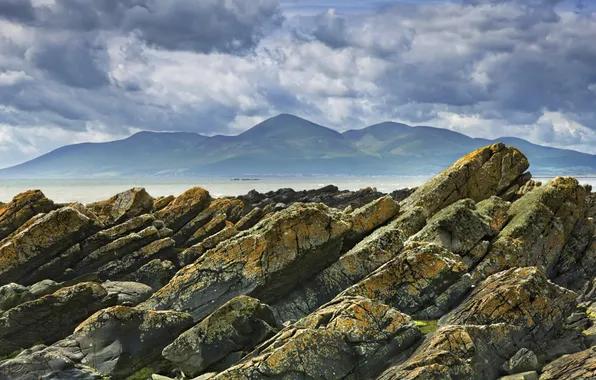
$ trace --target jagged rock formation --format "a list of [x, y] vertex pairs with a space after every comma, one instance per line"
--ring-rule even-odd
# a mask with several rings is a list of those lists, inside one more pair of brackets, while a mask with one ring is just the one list
[[103, 379], [145, 378], [155, 372], [170, 378], [229, 379], [508, 379], [574, 379], [595, 377], [593, 347], [596, 343], [596, 196], [574, 178], [557, 178], [544, 184], [532, 180], [527, 159], [516, 149], [498, 143], [468, 154], [422, 187], [382, 194], [373, 189], [340, 192], [335, 186], [299, 193], [290, 189], [215, 199], [204, 189], [194, 188], [176, 197], [153, 198], [142, 189], [133, 189], [92, 205], [56, 205], [39, 191], [29, 191], [0, 206], [0, 354], [0, 380], [44, 378]]

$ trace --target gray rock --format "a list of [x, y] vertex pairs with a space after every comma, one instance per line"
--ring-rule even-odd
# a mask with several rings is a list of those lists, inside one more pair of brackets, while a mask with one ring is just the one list
[[539, 378], [537, 372], [533, 371], [530, 371], [526, 372], [510, 375], [499, 378], [499, 380], [538, 380]]
[[525, 372], [538, 371], [541, 367], [538, 359], [534, 352], [525, 348], [522, 348], [505, 364], [504, 369], [507, 373], [512, 374], [519, 374]]
[[123, 277], [122, 281], [131, 281], [145, 284], [151, 287], [155, 292], [166, 285], [175, 274], [177, 270], [173, 263], [167, 260], [154, 259], [132, 273]]
[[117, 296], [117, 305], [135, 306], [149, 298], [154, 292], [152, 288], [144, 284], [133, 282], [129, 282], [109, 281], [102, 284], [102, 287], [107, 290], [109, 296]]
[[13, 283], [11, 283], [0, 287], [0, 312], [10, 309], [25, 302], [32, 300], [36, 298], [34, 294], [26, 287]]

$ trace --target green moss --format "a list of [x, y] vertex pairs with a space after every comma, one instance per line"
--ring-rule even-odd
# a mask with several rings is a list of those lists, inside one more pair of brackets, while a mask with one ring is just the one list
[[419, 328], [422, 333], [426, 335], [435, 332], [439, 328], [438, 324], [439, 320], [426, 320], [422, 321], [414, 321], [415, 323]]
[[154, 370], [150, 367], [147, 367], [143, 368], [126, 378], [126, 380], [145, 380], [150, 379], [152, 374], [154, 374]]
[[4, 356], [0, 356], [0, 361], [2, 361], [14, 358], [21, 353], [25, 349], [21, 348], [19, 349], [18, 349], [9, 354]]

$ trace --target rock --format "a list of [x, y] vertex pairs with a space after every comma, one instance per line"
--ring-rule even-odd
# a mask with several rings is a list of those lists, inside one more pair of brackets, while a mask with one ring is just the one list
[[393, 199], [397, 202], [401, 202], [403, 201], [411, 195], [417, 190], [417, 186], [413, 188], [407, 188], [399, 189], [394, 191], [390, 194]]
[[258, 344], [277, 333], [277, 323], [270, 309], [256, 299], [244, 296], [239, 296], [226, 303], [197, 325], [183, 333], [170, 345], [163, 350], [162, 356], [172, 362], [188, 376], [192, 377], [210, 369], [214, 371], [224, 370], [237, 362]]
[[[68, 285], [63, 285], [55, 281], [51, 280], [42, 280], [28, 287], [29, 290], [34, 297], [37, 298], [53, 293], [63, 287], [74, 285], [77, 285], [75, 283]], [[80, 282], [86, 282], [85, 280]]]
[[122, 223], [132, 218], [152, 212], [153, 206], [153, 198], [148, 194], [144, 188], [134, 188], [118, 194], [107, 200], [91, 204], [87, 206], [92, 212], [96, 214], [102, 223], [109, 226]]
[[188, 312], [198, 321], [202, 319], [229, 300], [239, 295], [249, 295], [267, 303], [282, 297], [293, 288], [300, 279], [316, 274], [338, 258], [340, 254], [343, 238], [350, 227], [349, 221], [344, 220], [344, 214], [319, 204], [295, 204], [252, 229], [243, 232], [206, 253], [193, 264], [181, 269], [172, 280], [140, 306], [148, 310], [165, 310], [170, 309]]
[[491, 276], [479, 285], [457, 308], [441, 319], [441, 324], [489, 325], [502, 323], [518, 327], [524, 334], [529, 347], [538, 355], [546, 355], [548, 348], [546, 343], [561, 331], [567, 318], [576, 307], [577, 294], [552, 283], [540, 269], [532, 268], [514, 268]]
[[151, 287], [155, 291], [166, 285], [175, 274], [177, 270], [173, 263], [167, 260], [154, 259], [141, 267], [133, 273], [127, 275], [122, 278], [123, 281], [131, 281], [145, 284]]
[[519, 373], [512, 375], [510, 375], [499, 378], [499, 380], [537, 380], [539, 379], [538, 375], [536, 371], [529, 371], [527, 372]]
[[38, 343], [51, 344], [69, 335], [78, 324], [95, 312], [105, 307], [115, 304], [115, 297], [108, 297], [108, 293], [100, 284], [90, 283], [83, 283], [67, 288], [63, 288], [52, 294], [24, 303], [4, 312], [0, 317], [0, 355], [6, 355], [21, 348], [28, 348]]
[[52, 201], [46, 198], [44, 194], [39, 190], [29, 190], [16, 196], [0, 210], [0, 241], [10, 235], [31, 218], [40, 213], [47, 213], [57, 208]]
[[385, 305], [360, 297], [347, 297], [334, 300], [314, 313], [281, 331], [236, 365], [214, 377], [214, 379], [267, 379], [271, 378], [284, 379], [354, 379], [373, 378], [385, 361], [409, 350], [421, 336], [420, 331], [409, 317]]
[[492, 274], [513, 267], [537, 266], [549, 276], [555, 275], [556, 266], [568, 238], [578, 222], [584, 218], [586, 209], [586, 196], [585, 189], [579, 185], [576, 179], [567, 177], [558, 177], [544, 186], [538, 188], [513, 203], [509, 211], [511, 220], [499, 233], [490, 250], [474, 272], [473, 276], [476, 283]]
[[167, 227], [176, 232], [189, 222], [209, 205], [211, 201], [211, 197], [207, 191], [199, 187], [195, 187], [185, 192], [179, 196], [164, 208], [156, 212], [155, 214], [157, 218], [164, 221]]
[[587, 350], [564, 356], [551, 362], [543, 368], [541, 372], [540, 380], [567, 380], [592, 379], [596, 378], [596, 345]]
[[65, 207], [51, 212], [39, 219], [35, 223], [0, 246], [0, 284], [17, 281], [25, 286], [50, 277], [54, 272], [44, 270], [43, 264], [49, 262], [64, 251], [96, 232], [100, 227], [93, 221], [72, 208]]
[[402, 209], [410, 209], [414, 207], [423, 207], [430, 215], [460, 199], [469, 198], [477, 202], [488, 198], [493, 195], [498, 195], [506, 191], [529, 167], [529, 163], [524, 155], [515, 148], [506, 146], [501, 143], [496, 143], [468, 154], [420, 188], [401, 203]]
[[155, 365], [159, 360], [161, 351], [174, 340], [176, 336], [192, 325], [192, 319], [188, 314], [169, 311], [146, 311], [134, 308], [122, 306], [115, 306], [97, 312], [77, 327], [72, 337], [78, 344], [84, 356], [81, 362], [96, 369], [103, 374], [117, 378], [124, 378], [145, 367]]
[[135, 306], [149, 298], [154, 292], [152, 288], [143, 284], [132, 282], [109, 281], [101, 285], [107, 291], [109, 296], [115, 296], [117, 300], [116, 305]]
[[375, 229], [395, 217], [400, 212], [399, 204], [389, 196], [385, 196], [357, 209], [351, 213], [352, 223], [351, 231], [346, 238], [346, 246], [349, 247], [353, 246], [363, 238]]
[[11, 283], [0, 287], [0, 312], [10, 309], [25, 302], [33, 300], [35, 297], [28, 288], [14, 283]]
[[168, 195], [170, 196], [165, 196], [159, 197], [154, 199], [153, 206], [153, 212], [156, 212], [161, 210], [168, 206], [176, 197], [172, 195]]
[[537, 371], [541, 368], [539, 361], [536, 355], [532, 351], [525, 348], [521, 348], [504, 366], [504, 369], [507, 373], [512, 374], [520, 374], [524, 372], [528, 372]]
[[460, 258], [449, 251], [433, 244], [419, 243], [413, 243], [405, 247], [399, 256], [382, 266], [366, 278], [355, 285], [345, 290], [341, 295], [366, 297], [378, 302], [388, 305], [417, 319], [436, 319], [452, 308], [466, 293], [471, 286], [471, 280], [466, 274], [467, 266], [461, 262]]
[[237, 199], [224, 198], [214, 200], [208, 207], [187, 223], [173, 237], [178, 246], [188, 247], [198, 243], [207, 237], [217, 232], [226, 227], [226, 221], [238, 222], [241, 218], [245, 206], [243, 202]]
[[427, 338], [414, 354], [404, 362], [390, 366], [385, 372], [376, 378], [380, 380], [414, 380], [455, 379], [478, 380], [494, 379], [498, 377], [499, 372], [507, 357], [511, 357], [519, 349], [518, 340], [521, 334], [514, 326], [496, 324], [488, 326], [467, 325], [463, 326], [445, 326]]
[[239, 231], [243, 231], [253, 227], [261, 220], [264, 215], [264, 211], [260, 208], [257, 207], [253, 209], [240, 220], [236, 223], [234, 227]]
[[146, 214], [131, 219], [121, 224], [102, 230], [80, 243], [80, 251], [85, 255], [94, 251], [117, 240], [133, 233], [137, 233], [151, 226], [154, 226], [158, 222], [153, 215]]
[[187, 265], [191, 264], [209, 250], [215, 248], [219, 244], [237, 235], [240, 231], [235, 227], [227, 227], [222, 230], [206, 238], [199, 243], [189, 248], [184, 250], [177, 255], [177, 262], [179, 267], [183, 267]]
[[39, 345], [24, 351], [14, 358], [0, 362], [0, 379], [5, 380], [60, 379], [93, 380], [103, 380], [106, 378], [94, 369], [78, 364], [83, 355], [75, 342], [66, 340], [49, 347], [43, 345]]

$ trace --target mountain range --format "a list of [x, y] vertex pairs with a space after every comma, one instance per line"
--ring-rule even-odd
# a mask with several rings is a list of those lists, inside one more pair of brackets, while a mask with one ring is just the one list
[[0, 178], [63, 178], [156, 176], [161, 177], [230, 176], [345, 175], [427, 175], [437, 173], [468, 152], [498, 141], [517, 147], [530, 159], [533, 174], [596, 174], [596, 155], [536, 145], [519, 138], [505, 137], [494, 140], [474, 138], [449, 130], [424, 126], [414, 127], [399, 123], [387, 122], [356, 130], [351, 130], [341, 133], [293, 115], [282, 114], [267, 120], [236, 136], [219, 135], [210, 137], [194, 133], [176, 132], [172, 133], [140, 132], [126, 139], [103, 143], [86, 143], [65, 146], [19, 165], [0, 170]]

